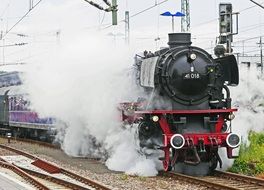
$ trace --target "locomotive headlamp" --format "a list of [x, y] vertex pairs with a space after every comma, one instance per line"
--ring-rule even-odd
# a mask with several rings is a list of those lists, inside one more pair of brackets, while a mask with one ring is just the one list
[[159, 117], [155, 115], [155, 116], [152, 117], [152, 119], [154, 122], [158, 122], [159, 121]]
[[236, 116], [232, 113], [228, 115], [228, 120], [230, 120], [230, 121], [234, 119], [235, 117]]
[[171, 137], [170, 142], [171, 146], [176, 149], [180, 149], [184, 146], [185, 142], [185, 141], [184, 137], [180, 134], [175, 134]]
[[237, 134], [231, 133], [227, 136], [226, 141], [227, 145], [232, 148], [235, 148], [239, 146], [241, 142], [241, 139]]
[[193, 60], [195, 60], [197, 57], [195, 53], [191, 53], [190, 55], [190, 59]]

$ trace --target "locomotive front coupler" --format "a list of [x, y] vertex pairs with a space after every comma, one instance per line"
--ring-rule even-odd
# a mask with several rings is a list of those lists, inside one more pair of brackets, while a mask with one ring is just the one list
[[195, 165], [193, 166], [200, 164], [201, 161], [197, 151], [197, 148], [194, 146], [192, 149], [193, 152], [196, 160], [195, 161], [189, 160], [184, 160], [184, 163], [190, 165]]
[[185, 159], [187, 158], [186, 152], [187, 154], [187, 150], [185, 150], [185, 154], [184, 156], [185, 158], [184, 163], [190, 165], [198, 165], [201, 161], [199, 156], [198, 153], [196, 146], [195, 147], [194, 142], [192, 138], [187, 138], [186, 141], [188, 146], [188, 150], [191, 150], [193, 152], [194, 156], [195, 159], [193, 160], [189, 160]]

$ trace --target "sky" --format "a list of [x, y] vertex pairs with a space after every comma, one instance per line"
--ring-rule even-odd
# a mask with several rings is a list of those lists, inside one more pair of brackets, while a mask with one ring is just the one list
[[[53, 45], [60, 42], [60, 36], [63, 34], [76, 37], [81, 32], [87, 33], [87, 35], [92, 35], [95, 33], [100, 33], [107, 38], [118, 44], [124, 43], [125, 27], [123, 20], [125, 11], [129, 11], [130, 15], [133, 15], [159, 3], [162, 3], [149, 10], [130, 18], [130, 46], [136, 51], [142, 51], [146, 49], [154, 50], [167, 45], [167, 33], [172, 32], [171, 23], [171, 18], [159, 16], [162, 12], [169, 11], [173, 13], [180, 11], [180, 0], [128, 0], [118, 1], [118, 20], [119, 22], [117, 26], [111, 26], [111, 14], [100, 11], [83, 0], [43, 0], [18, 24], [6, 35], [5, 34], [29, 9], [29, 4], [30, 0], [1, 0], [0, 11], [0, 30], [5, 35], [4, 40], [0, 40], [0, 46], [22, 43], [28, 43], [25, 45], [1, 48], [0, 53], [0, 64], [7, 63], [28, 62], [40, 54], [43, 49], [48, 48]], [[193, 45], [204, 48], [211, 54], [218, 34], [218, 6], [220, 2], [228, 2], [233, 4], [233, 10], [239, 13], [239, 34], [234, 37], [234, 43], [237, 52], [241, 52], [243, 44], [242, 40], [263, 35], [264, 33], [264, 10], [254, 4], [248, 0], [231, 0], [227, 1], [213, 0], [190, 0], [191, 29]], [[244, 42], [244, 52], [248, 52], [252, 54], [256, 54], [260, 51], [256, 44], [260, 39], [255, 39]], [[175, 32], [180, 32], [180, 18], [175, 18]], [[105, 5], [102, 0], [92, 0], [95, 2], [105, 7]], [[16, 34], [25, 34], [27, 37], [20, 37]], [[39, 0], [33, 0], [34, 6]], [[262, 0], [255, 0], [259, 3], [264, 3]], [[161, 39], [155, 42], [156, 37]]]

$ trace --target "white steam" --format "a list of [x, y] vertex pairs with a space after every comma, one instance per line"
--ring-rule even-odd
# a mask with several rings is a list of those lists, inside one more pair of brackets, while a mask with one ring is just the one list
[[[264, 79], [259, 69], [256, 69], [256, 67], [247, 68], [246, 66], [240, 65], [240, 84], [236, 87], [231, 87], [231, 95], [233, 102], [233, 106], [238, 107], [238, 112], [236, 113], [236, 117], [232, 122], [232, 132], [239, 134], [242, 138], [243, 143], [249, 144], [248, 135], [251, 130], [259, 132], [264, 130]], [[224, 158], [223, 163], [223, 168], [225, 169], [229, 167], [233, 164], [234, 159], [226, 159], [226, 149], [223, 149], [221, 153], [221, 157]], [[235, 154], [238, 154], [238, 149], [236, 149]]]
[[[58, 139], [61, 141], [64, 151], [70, 155], [90, 155], [103, 157], [107, 156], [106, 164], [110, 170], [124, 171], [130, 174], [134, 174], [148, 176], [157, 174], [157, 161], [153, 159], [147, 159], [136, 151], [137, 146], [134, 137], [135, 133], [134, 130], [125, 130], [121, 128], [121, 123], [119, 120], [118, 103], [126, 101], [135, 101], [138, 96], [137, 88], [134, 87], [132, 72], [133, 56], [125, 47], [116, 46], [105, 40], [102, 36], [85, 34], [74, 37], [61, 36], [61, 42], [47, 50], [47, 53], [33, 60], [31, 64], [27, 65], [25, 77], [25, 83], [29, 98], [32, 103], [32, 108], [43, 116], [51, 116], [56, 118], [64, 123], [57, 126], [59, 131]], [[246, 141], [249, 130], [262, 131], [264, 127], [263, 107], [264, 101], [264, 83], [263, 78], [258, 77], [254, 68], [249, 69], [242, 68], [240, 74], [240, 83], [238, 87], [231, 88], [231, 94], [234, 104], [239, 106], [239, 111], [232, 125], [233, 132], [240, 134]], [[224, 164], [225, 168], [232, 164], [232, 160], [225, 159]]]
[[[142, 176], [150, 176], [157, 175], [158, 173], [158, 165], [157, 165], [155, 160], [153, 159], [147, 159], [143, 156], [138, 153], [137, 151], [135, 139], [133, 129], [132, 131], [128, 130], [123, 130], [123, 131], [114, 135], [111, 135], [109, 139], [107, 140], [109, 145], [110, 143], [114, 148], [110, 157], [106, 162], [106, 166], [107, 165], [109, 169], [120, 171], [126, 171], [126, 173], [130, 174], [134, 174]], [[122, 142], [121, 144], [119, 143]]]
[[264, 110], [264, 80], [263, 76], [259, 70], [252, 66], [252, 68], [240, 67], [240, 78], [241, 78], [239, 86], [232, 91], [233, 100], [235, 105], [238, 105], [238, 112], [237, 117], [234, 121], [234, 128], [233, 126], [234, 131], [242, 135], [246, 141], [248, 134], [249, 130], [260, 131], [264, 131], [264, 116], [263, 118]]
[[154, 162], [143, 157], [136, 150], [136, 145], [133, 130], [125, 130], [121, 128], [120, 114], [117, 108], [120, 103], [126, 101], [135, 101], [138, 94], [133, 85], [132, 67], [133, 63], [133, 57], [125, 47], [118, 47], [106, 41], [102, 36], [85, 34], [74, 38], [70, 37], [64, 37], [59, 45], [51, 48], [45, 56], [40, 57], [33, 63], [28, 65], [27, 71], [25, 75], [25, 83], [29, 97], [33, 108], [43, 116], [53, 116], [64, 124], [58, 125], [59, 133], [58, 139], [61, 140], [62, 146], [66, 153], [74, 156], [78, 155], [109, 156], [106, 164], [111, 170], [125, 171], [131, 174], [148, 175], [156, 175], [157, 171]]

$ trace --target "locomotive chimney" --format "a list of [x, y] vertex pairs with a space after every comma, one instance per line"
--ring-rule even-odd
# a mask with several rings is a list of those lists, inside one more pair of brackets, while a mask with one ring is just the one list
[[189, 33], [169, 33], [168, 35], [169, 39], [168, 44], [170, 48], [173, 48], [179, 46], [187, 46], [191, 45], [192, 41], [191, 43], [191, 34]]

